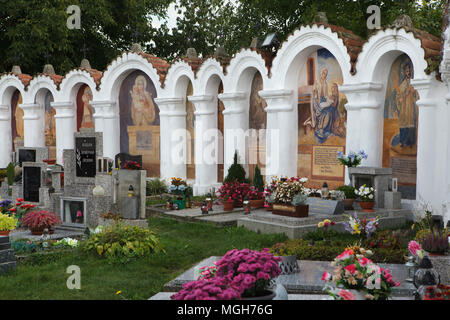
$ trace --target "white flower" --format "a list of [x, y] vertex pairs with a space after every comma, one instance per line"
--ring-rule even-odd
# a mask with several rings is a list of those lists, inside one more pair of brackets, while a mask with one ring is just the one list
[[306, 183], [308, 180], [308, 178], [304, 177], [300, 179], [299, 182], [302, 183]]
[[369, 199], [373, 199], [374, 197], [371, 193], [368, 197]]

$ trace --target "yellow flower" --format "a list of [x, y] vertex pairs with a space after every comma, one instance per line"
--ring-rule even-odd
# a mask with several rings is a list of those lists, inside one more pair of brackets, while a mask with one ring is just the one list
[[324, 226], [324, 222], [319, 222], [318, 225], [319, 228], [322, 228]]
[[122, 293], [122, 291], [120, 290], [116, 292], [116, 295], [118, 295]]

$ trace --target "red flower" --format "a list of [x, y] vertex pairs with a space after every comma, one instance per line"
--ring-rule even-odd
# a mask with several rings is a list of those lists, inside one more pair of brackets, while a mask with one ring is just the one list
[[25, 200], [22, 198], [17, 198], [16, 201], [18, 202], [22, 202]]
[[16, 208], [13, 208], [9, 209], [9, 213], [10, 212], [13, 213], [11, 212], [16, 212]]
[[352, 274], [354, 274], [356, 270], [355, 264], [350, 264], [352, 265], [345, 266], [344, 269], [349, 271]]

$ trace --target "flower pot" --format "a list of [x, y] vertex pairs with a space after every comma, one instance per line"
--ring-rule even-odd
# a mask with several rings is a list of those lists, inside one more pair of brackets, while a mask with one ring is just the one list
[[264, 199], [259, 199], [255, 200], [250, 200], [250, 205], [252, 209], [256, 209], [263, 208], [264, 206]]
[[0, 231], [0, 236], [9, 236], [10, 232], [10, 230], [6, 230], [4, 231]]
[[300, 218], [304, 217], [308, 217], [309, 209], [309, 205], [304, 205], [296, 206], [284, 204], [273, 204], [273, 209], [272, 213], [278, 215], [293, 217]]
[[44, 230], [45, 229], [47, 228], [49, 230], [49, 234], [54, 234], [54, 230], [51, 229], [51, 227], [43, 227], [39, 228], [35, 228], [31, 229], [30, 227], [30, 230], [32, 235], [42, 235]]
[[267, 203], [266, 211], [273, 211], [273, 203]]
[[224, 207], [224, 211], [232, 211], [234, 207], [234, 202], [224, 201], [222, 203]]
[[376, 212], [373, 209], [375, 202], [373, 201], [360, 201], [360, 205], [363, 210], [363, 212]]
[[242, 299], [243, 300], [251, 300], [249, 301], [256, 300], [272, 300], [274, 299], [276, 295], [274, 291], [270, 290], [265, 290], [265, 291], [261, 293], [262, 294], [257, 296], [251, 297], [247, 297], [243, 296]]
[[353, 209], [353, 204], [355, 200], [356, 199], [344, 199], [343, 201], [345, 210], [353, 210], [354, 208]]
[[178, 209], [181, 210], [185, 209], [185, 206], [186, 202], [183, 198], [183, 200], [177, 200], [179, 199], [173, 201], [174, 203], [175, 205], [175, 203], [178, 204]]

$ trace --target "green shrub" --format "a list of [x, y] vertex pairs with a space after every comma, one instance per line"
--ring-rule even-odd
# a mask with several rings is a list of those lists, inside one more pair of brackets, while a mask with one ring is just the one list
[[264, 192], [264, 181], [259, 168], [258, 165], [256, 165], [255, 170], [253, 181], [253, 186], [260, 192]]
[[228, 170], [228, 173], [225, 179], [224, 178], [224, 183], [229, 183], [233, 182], [237, 180], [241, 183], [247, 183], [249, 179], [246, 179], [246, 174], [245, 170], [242, 165], [238, 163], [238, 155], [237, 151], [235, 151], [233, 164], [232, 164]]
[[159, 195], [165, 193], [167, 193], [167, 186], [164, 180], [156, 178], [147, 181], [146, 188], [146, 195], [148, 196], [155, 195]]
[[15, 177], [15, 167], [13, 163], [9, 163], [6, 170], [7, 170], [8, 185], [13, 185]]
[[93, 234], [91, 238], [83, 244], [82, 249], [87, 252], [92, 252], [107, 259], [109, 263], [125, 263], [134, 258], [145, 257], [153, 252], [164, 251], [160, 244], [156, 234], [149, 230], [138, 226], [125, 226], [119, 223], [116, 223], [104, 229], [99, 233]]
[[345, 198], [348, 199], [356, 199], [355, 188], [353, 186], [349, 186], [345, 185], [344, 186], [340, 186], [335, 190], [339, 191], [343, 191], [345, 194]]

